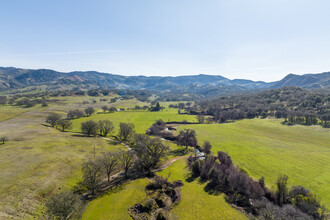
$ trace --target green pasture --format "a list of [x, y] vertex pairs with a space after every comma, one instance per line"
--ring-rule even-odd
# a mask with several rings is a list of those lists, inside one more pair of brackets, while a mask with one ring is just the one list
[[259, 119], [252, 119], [250, 120], [244, 120], [232, 123], [222, 124], [204, 124], [181, 126], [178, 129], [190, 128], [196, 131], [199, 143], [203, 143], [206, 140], [210, 141], [213, 147], [213, 152], [222, 151], [229, 153], [235, 164], [244, 167], [252, 177], [257, 178], [264, 176], [268, 186], [274, 188], [277, 177], [281, 174], [285, 174], [289, 176], [288, 185], [301, 185], [309, 189], [320, 197], [323, 204], [326, 204], [329, 208], [330, 200], [330, 129], [325, 129], [319, 126], [285, 126], [281, 124], [281, 120]]
[[142, 202], [146, 198], [145, 187], [149, 181], [147, 178], [139, 179], [122, 185], [105, 195], [96, 199], [89, 203], [81, 219], [90, 219], [99, 220], [103, 219], [124, 220], [130, 220], [131, 218], [127, 212], [127, 208], [137, 203]]
[[[186, 167], [186, 161], [184, 158], [173, 163], [171, 166], [160, 172], [157, 174], [169, 178], [170, 181], [179, 180], [183, 181], [184, 185], [181, 189], [182, 194], [180, 203], [171, 211], [173, 219], [243, 219], [247, 219], [244, 215], [240, 213], [225, 202], [223, 195], [217, 196], [210, 195], [203, 190], [205, 184], [200, 184], [198, 180], [191, 182], [187, 182], [186, 179], [189, 175], [189, 172]], [[110, 192], [106, 195], [96, 199], [89, 203], [82, 219], [112, 219], [116, 220], [127, 219], [131, 219], [127, 213], [127, 208], [146, 199], [145, 187], [150, 180], [144, 178], [127, 183], [112, 192]]]
[[186, 163], [186, 159], [182, 159], [175, 162], [168, 168], [158, 173], [158, 175], [161, 175], [167, 178], [168, 177], [170, 181], [181, 180], [183, 181], [184, 185], [181, 189], [181, 199], [180, 203], [176, 206], [171, 211], [173, 219], [206, 219], [204, 220], [213, 219], [238, 219], [247, 219], [247, 217], [230, 206], [224, 199], [224, 195], [211, 195], [204, 191], [205, 183], [200, 183], [199, 179], [195, 179], [194, 181], [187, 181], [190, 173], [187, 167]]
[[195, 122], [196, 120], [195, 116], [189, 115], [179, 115], [176, 109], [170, 109], [166, 109], [162, 111], [157, 112], [141, 111], [127, 111], [111, 113], [104, 113], [106, 114], [100, 112], [89, 117], [85, 117], [73, 120], [73, 127], [71, 131], [76, 132], [81, 132], [81, 122], [88, 120], [95, 120], [93, 121], [103, 120], [107, 119], [113, 122], [115, 127], [115, 134], [117, 134], [119, 127], [120, 122], [131, 123], [135, 124], [135, 129], [137, 133], [145, 133], [146, 131], [156, 120], [161, 119], [166, 122], [171, 121], [181, 121], [186, 120], [190, 122]]

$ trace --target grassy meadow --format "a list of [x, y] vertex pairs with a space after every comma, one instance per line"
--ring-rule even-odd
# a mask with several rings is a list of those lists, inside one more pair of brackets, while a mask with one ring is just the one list
[[[210, 195], [204, 191], [205, 184], [201, 184], [198, 180], [191, 182], [185, 181], [189, 176], [189, 172], [186, 167], [186, 159], [182, 159], [175, 162], [169, 167], [156, 174], [168, 177], [170, 181], [179, 180], [183, 181], [184, 185], [181, 189], [181, 200], [179, 204], [171, 210], [172, 218], [175, 219], [226, 219], [247, 219], [245, 215], [242, 214], [225, 202], [223, 195], [218, 196]], [[87, 207], [82, 219], [131, 219], [127, 212], [127, 208], [146, 199], [145, 187], [150, 180], [144, 178], [127, 183], [112, 192], [105, 195], [90, 202]]]
[[41, 107], [25, 108], [23, 108], [15, 106], [0, 105], [0, 122], [3, 121], [13, 118], [21, 114], [27, 112], [32, 110], [30, 109], [42, 109]]
[[252, 119], [250, 120], [244, 120], [232, 123], [220, 124], [204, 124], [181, 126], [178, 129], [190, 128], [196, 131], [199, 144], [206, 140], [211, 142], [213, 152], [222, 151], [229, 153], [235, 164], [241, 166], [248, 171], [251, 176], [257, 179], [264, 175], [266, 183], [269, 187], [274, 187], [279, 174], [285, 174], [289, 176], [288, 185], [301, 185], [309, 189], [320, 197], [323, 204], [330, 206], [330, 130], [317, 126], [285, 126], [281, 124], [281, 120], [259, 119]]
[[41, 125], [42, 121], [43, 115], [38, 112], [27, 112], [15, 118], [0, 123], [0, 135], [8, 135], [9, 141], [5, 144], [0, 146], [0, 154], [3, 155], [0, 159], [0, 166], [2, 171], [0, 174], [0, 217], [28, 218], [40, 212], [40, 205], [44, 200], [57, 191], [74, 186], [81, 179], [81, 162], [93, 157], [93, 146], [96, 146], [96, 155], [100, 155], [103, 151], [112, 150], [125, 149], [120, 145], [114, 145], [108, 141], [100, 138], [88, 138], [61, 132]]
[[192, 182], [188, 179], [190, 175], [185, 159], [181, 159], [173, 163], [170, 167], [158, 173], [158, 174], [167, 178], [168, 176], [169, 181], [182, 180], [184, 185], [181, 189], [181, 199], [180, 203], [171, 210], [171, 212], [173, 219], [198, 219], [202, 220], [215, 219], [247, 219], [247, 217], [230, 206], [224, 199], [224, 195], [211, 195], [204, 191], [205, 183], [200, 183], [199, 179], [196, 179]]
[[[178, 115], [176, 110], [165, 110], [161, 112], [134, 112], [136, 111], [109, 113], [103, 114], [100, 109], [103, 105], [112, 106], [119, 108], [132, 108], [136, 105], [150, 105], [150, 103], [141, 102], [135, 99], [127, 100], [118, 100], [114, 103], [108, 103], [115, 95], [103, 97], [109, 101], [100, 101], [100, 97], [81, 96], [75, 97], [52, 97], [48, 107], [43, 108], [38, 105], [31, 108], [24, 108], [13, 106], [0, 106], [0, 136], [6, 136], [10, 139], [5, 145], [0, 144], [0, 154], [6, 156], [0, 158], [0, 166], [2, 170], [0, 177], [0, 219], [5, 218], [28, 218], [41, 215], [43, 207], [42, 204], [49, 196], [62, 190], [73, 187], [77, 182], [81, 180], [81, 163], [86, 160], [93, 157], [93, 146], [96, 146], [96, 156], [101, 154], [106, 151], [113, 150], [126, 149], [121, 145], [115, 145], [111, 142], [100, 138], [89, 138], [67, 132], [61, 132], [55, 129], [44, 126], [45, 119], [50, 112], [55, 112], [65, 117], [68, 111], [75, 108], [82, 109], [92, 106], [97, 110], [96, 114], [88, 118], [77, 119], [73, 121], [74, 131], [80, 131], [80, 121], [92, 119], [94, 120], [109, 119], [114, 122], [117, 130], [120, 122], [133, 122], [136, 126], [136, 131], [144, 133], [151, 124], [156, 120], [160, 118], [164, 120], [194, 120], [194, 116]], [[82, 104], [83, 101], [90, 101], [93, 99], [98, 101], [94, 104]], [[172, 150], [177, 148], [175, 144], [168, 143]], [[163, 103], [166, 107], [169, 103]], [[171, 154], [170, 158], [175, 156]]]
[[115, 127], [115, 133], [117, 134], [120, 122], [131, 123], [135, 124], [135, 131], [138, 133], [145, 133], [146, 131], [156, 120], [161, 119], [166, 122], [171, 121], [181, 121], [186, 120], [190, 122], [195, 122], [196, 118], [191, 115], [185, 115], [183, 114], [179, 115], [176, 109], [171, 109], [169, 108], [162, 111], [157, 112], [141, 111], [127, 111], [111, 113], [103, 113], [99, 112], [89, 117], [85, 117], [73, 120], [73, 127], [71, 131], [76, 132], [81, 132], [80, 125], [81, 127], [81, 122], [88, 120], [95, 120], [95, 121], [107, 119], [113, 122]]
[[[23, 108], [12, 106], [0, 106], [0, 136], [6, 136], [10, 139], [5, 145], [0, 144], [0, 154], [5, 156], [0, 157], [0, 167], [2, 171], [0, 175], [0, 219], [7, 218], [14, 218], [25, 219], [42, 214], [42, 203], [50, 196], [59, 191], [73, 187], [77, 182], [81, 180], [81, 163], [86, 160], [94, 156], [94, 145], [96, 149], [96, 156], [101, 154], [106, 151], [111, 150], [127, 149], [120, 145], [114, 145], [114, 143], [100, 138], [89, 138], [67, 132], [61, 132], [55, 129], [44, 126], [45, 120], [49, 112], [56, 112], [65, 117], [68, 110], [81, 107], [82, 100], [88, 100], [93, 97], [59, 97], [46, 108], [39, 107], [39, 105], [31, 108]], [[135, 105], [139, 101], [131, 100], [125, 104], [129, 106]], [[101, 106], [105, 103], [99, 103], [95, 106]]]
[[93, 219], [97, 220], [98, 219], [114, 219], [127, 220], [131, 219], [127, 211], [127, 208], [133, 205], [142, 201], [146, 198], [145, 187], [149, 181], [146, 177], [145, 179], [140, 179], [129, 182], [122, 185], [105, 195], [96, 199], [89, 203], [82, 217], [83, 220]]

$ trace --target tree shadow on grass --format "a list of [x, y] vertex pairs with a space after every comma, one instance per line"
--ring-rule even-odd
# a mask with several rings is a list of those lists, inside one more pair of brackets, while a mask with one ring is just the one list
[[121, 143], [119, 142], [108, 140], [107, 141], [108, 143], [114, 146], [121, 145]]
[[85, 193], [85, 195], [81, 197], [83, 198], [81, 199], [90, 201], [94, 200], [94, 199], [109, 195], [109, 193], [115, 193], [120, 192], [123, 188], [124, 185], [136, 180], [145, 178], [146, 176], [140, 173], [135, 173], [131, 174], [126, 178], [124, 178], [124, 174], [122, 173], [113, 179], [109, 182], [105, 181], [98, 185], [97, 189], [93, 195], [89, 193]]
[[[75, 133], [77, 134], [73, 134], [70, 136], [77, 137], [89, 137], [83, 134]], [[91, 138], [94, 136], [89, 136]]]
[[188, 154], [189, 150], [185, 148], [179, 148], [177, 149], [173, 150], [169, 153], [172, 155], [177, 156], [183, 156], [187, 154]]
[[218, 195], [222, 194], [222, 191], [211, 182], [210, 182], [206, 184], [204, 188], [204, 191], [211, 195]]
[[189, 174], [186, 178], [185, 181], [189, 183], [193, 182], [193, 180], [194, 182], [197, 177], [198, 179], [198, 175]]

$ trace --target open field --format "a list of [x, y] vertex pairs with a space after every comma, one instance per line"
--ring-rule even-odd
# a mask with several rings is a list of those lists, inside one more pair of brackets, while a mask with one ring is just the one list
[[[169, 167], [157, 174], [166, 177], [168, 177], [170, 173], [169, 181], [179, 180], [183, 181], [184, 185], [181, 189], [182, 196], [181, 198], [181, 202], [171, 211], [173, 219], [238, 219], [247, 219], [244, 215], [240, 213], [225, 202], [223, 195], [217, 196], [210, 195], [204, 191], [205, 184], [201, 184], [196, 180], [192, 182], [187, 182], [186, 179], [188, 178], [189, 172], [186, 168], [186, 159], [182, 159], [175, 162]], [[145, 188], [149, 180], [145, 178], [143, 179], [135, 180], [122, 186], [118, 189], [89, 203], [82, 219], [131, 219], [127, 212], [127, 208], [146, 199]]]
[[81, 179], [81, 162], [93, 157], [93, 146], [96, 145], [96, 154], [98, 155], [107, 150], [112, 150], [125, 149], [120, 145], [113, 145], [106, 140], [99, 138], [88, 138], [64, 132], [64, 133], [49, 128], [42, 125], [47, 114], [37, 111], [31, 111], [22, 114], [12, 119], [6, 121], [0, 122], [0, 136], [5, 135], [9, 137], [9, 141], [4, 145], [0, 145], [0, 154], [3, 155], [0, 159], [0, 166], [2, 171], [0, 174], [0, 219], [4, 217], [27, 218], [38, 213], [45, 198], [61, 189], [71, 187]]
[[169, 181], [182, 180], [184, 185], [181, 189], [181, 202], [171, 211], [173, 219], [206, 219], [204, 220], [213, 219], [233, 219], [237, 220], [242, 219], [247, 219], [247, 217], [233, 208], [227, 203], [225, 202], [223, 194], [221, 195], [210, 195], [204, 191], [205, 184], [200, 183], [198, 178], [191, 182], [188, 182], [187, 179], [190, 173], [186, 166], [186, 159], [182, 159], [175, 162], [168, 168], [158, 173], [158, 175], [161, 175], [165, 177], [169, 177]]
[[3, 121], [13, 118], [25, 112], [32, 111], [30, 110], [37, 109], [42, 109], [41, 107], [25, 108], [18, 107], [14, 106], [6, 106], [0, 105], [0, 122]]
[[[104, 105], [118, 107], [132, 108], [136, 105], [149, 105], [149, 103], [144, 103], [134, 99], [130, 100], [119, 100], [114, 103], [103, 102], [99, 101], [100, 97], [82, 96], [84, 97], [58, 97], [50, 98], [53, 100], [48, 107], [43, 108], [38, 105], [32, 108], [24, 108], [12, 106], [0, 106], [0, 136], [4, 135], [9, 137], [9, 141], [4, 145], [0, 145], [0, 154], [7, 156], [0, 158], [0, 166], [3, 172], [0, 175], [0, 218], [12, 217], [17, 218], [27, 218], [41, 214], [42, 204], [50, 195], [66, 188], [73, 187], [81, 178], [81, 163], [89, 158], [93, 157], [93, 146], [96, 146], [96, 154], [98, 155], [107, 150], [114, 150], [123, 149], [122, 145], [113, 145], [113, 143], [100, 138], [88, 138], [67, 132], [63, 133], [55, 129], [42, 126], [49, 112], [57, 112], [65, 118], [67, 111], [76, 108], [82, 109], [92, 106], [97, 109]], [[103, 114], [99, 109], [99, 113], [89, 118], [74, 120], [79, 130], [80, 126], [79, 120], [84, 120], [93, 119], [98, 120], [108, 118], [113, 121], [117, 127], [121, 121], [126, 122], [133, 122], [137, 128], [136, 130], [144, 133], [149, 126], [156, 120], [160, 118], [174, 120], [178, 115], [176, 110], [172, 109], [171, 111], [156, 112], [152, 113], [148, 112], [120, 112], [112, 114]], [[96, 104], [82, 104], [82, 101], [87, 101], [92, 99], [98, 100]], [[186, 119], [194, 120], [194, 117], [185, 115], [177, 117], [181, 120]], [[172, 150], [176, 148], [174, 144], [168, 143]], [[103, 97], [110, 100], [113, 96]], [[170, 158], [175, 156], [171, 154]]]
[[103, 196], [96, 199], [89, 203], [87, 208], [82, 217], [82, 219], [111, 219], [126, 220], [132, 219], [127, 212], [127, 208], [133, 205], [142, 201], [146, 198], [145, 187], [149, 181], [146, 177], [145, 179], [140, 179], [127, 183], [123, 184], [113, 191]]
[[82, 122], [88, 120], [95, 120], [95, 121], [107, 119], [113, 122], [115, 127], [115, 133], [117, 134], [120, 122], [132, 123], [135, 125], [135, 129], [137, 133], [145, 133], [146, 131], [156, 120], [161, 119], [166, 122], [171, 121], [181, 121], [186, 120], [190, 122], [195, 122], [196, 120], [195, 116], [189, 115], [183, 115], [185, 114], [179, 115], [176, 109], [169, 109], [171, 108], [161, 111], [157, 112], [141, 111], [129, 111], [110, 113], [102, 114], [104, 113], [95, 114], [89, 117], [85, 117], [73, 120], [73, 128], [71, 131], [75, 132], [79, 132], [81, 131], [80, 127]]
[[323, 204], [330, 206], [330, 130], [317, 126], [284, 126], [280, 124], [281, 120], [271, 120], [254, 119], [250, 120], [244, 120], [232, 123], [222, 124], [207, 124], [182, 126], [178, 129], [190, 128], [195, 130], [200, 143], [206, 140], [210, 141], [213, 147], [213, 152], [222, 151], [229, 153], [235, 164], [244, 167], [252, 177], [257, 178], [264, 176], [268, 186], [273, 187], [279, 174], [285, 174], [289, 176], [288, 185], [301, 185], [309, 189], [320, 197]]

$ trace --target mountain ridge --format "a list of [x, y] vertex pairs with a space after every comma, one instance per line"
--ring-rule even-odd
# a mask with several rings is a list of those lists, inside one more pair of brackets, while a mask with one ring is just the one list
[[301, 75], [289, 74], [281, 80], [272, 82], [255, 81], [246, 79], [229, 79], [220, 75], [209, 75], [205, 74], [176, 76], [125, 76], [116, 74], [93, 71], [75, 71], [66, 73], [48, 69], [26, 69], [11, 67], [0, 67], [0, 91], [4, 91], [14, 89], [19, 89], [34, 86], [44, 86], [50, 90], [59, 89], [95, 89], [99, 88], [106, 89], [152, 90], [157, 91], [179, 91], [182, 93], [186, 92], [205, 93], [212, 95], [212, 93], [219, 94], [228, 94], [253, 90], [279, 88], [287, 86], [297, 86], [310, 89], [317, 88], [330, 88], [330, 72], [326, 72], [318, 74], [309, 74]]

